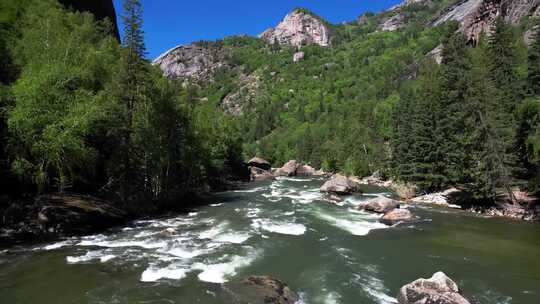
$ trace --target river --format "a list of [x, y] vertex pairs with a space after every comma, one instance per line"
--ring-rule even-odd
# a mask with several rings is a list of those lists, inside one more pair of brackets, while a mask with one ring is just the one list
[[[323, 202], [318, 190], [323, 179], [286, 178], [270, 183], [246, 185], [243, 189], [214, 194], [212, 204], [175, 217], [136, 221], [127, 226], [96, 235], [66, 239], [55, 243], [14, 249], [11, 254], [0, 256], [0, 303], [58, 303], [231, 303], [221, 283], [237, 280], [249, 275], [271, 275], [289, 284], [300, 296], [300, 303], [381, 303], [396, 303], [395, 296], [401, 286], [421, 277], [430, 277], [434, 272], [443, 271], [458, 283], [466, 296], [484, 304], [513, 303], [533, 304], [540, 303], [540, 224], [478, 217], [461, 211], [414, 205], [406, 206], [420, 218], [416, 222], [389, 227], [379, 223], [377, 216], [358, 211], [356, 207], [363, 201], [378, 195], [392, 195], [383, 188], [366, 187], [364, 195], [351, 196], [340, 206]], [[172, 237], [163, 236], [159, 232], [168, 227], [177, 229], [178, 234]]]

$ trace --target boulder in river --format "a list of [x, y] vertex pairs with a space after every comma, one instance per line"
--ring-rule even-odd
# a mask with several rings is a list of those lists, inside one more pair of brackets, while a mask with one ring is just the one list
[[360, 185], [349, 178], [340, 174], [336, 174], [330, 178], [320, 189], [321, 192], [333, 193], [343, 195], [351, 194], [360, 191]]
[[258, 168], [266, 171], [270, 171], [271, 169], [271, 164], [267, 161], [264, 159], [257, 157], [255, 157], [248, 161], [248, 166]]
[[297, 176], [307, 177], [316, 176], [318, 175], [318, 171], [314, 168], [308, 165], [302, 165], [297, 168], [296, 173]]
[[399, 202], [389, 198], [380, 196], [382, 197], [379, 197], [371, 200], [364, 204], [359, 207], [361, 209], [369, 212], [380, 213], [387, 213], [397, 208], [399, 208]]
[[402, 222], [412, 221], [414, 218], [414, 214], [407, 209], [400, 209], [396, 208], [388, 212], [381, 218], [381, 222], [388, 225], [393, 225], [397, 223]]
[[293, 304], [297, 302], [298, 298], [297, 294], [284, 283], [274, 278], [267, 276], [250, 276], [239, 282], [226, 283], [225, 287], [229, 293], [231, 293], [238, 302], [234, 302], [237, 303], [266, 304], [268, 303], [275, 304]]
[[397, 298], [399, 304], [426, 304], [430, 303], [437, 304], [469, 304], [471, 303], [460, 294], [457, 284], [442, 272], [437, 272], [429, 279], [424, 279], [422, 278], [404, 286], [400, 290]]
[[396, 192], [396, 193], [400, 198], [405, 200], [409, 200], [415, 197], [417, 192], [418, 192], [418, 188], [416, 185], [408, 183], [393, 182], [390, 186], [391, 189]]
[[163, 230], [159, 233], [163, 236], [167, 237], [171, 237], [177, 234], [176, 230], [173, 228], [167, 228]]
[[291, 160], [288, 162], [282, 167], [276, 170], [274, 174], [276, 176], [286, 176], [291, 177], [289, 176], [294, 176], [297, 174], [297, 170], [299, 166], [299, 165], [296, 160]]
[[251, 182], [252, 181], [258, 182], [265, 181], [270, 181], [275, 180], [275, 178], [273, 174], [269, 171], [265, 170], [255, 167], [250, 167]]
[[113, 207], [111, 203], [96, 198], [85, 196], [63, 195], [52, 195], [48, 196], [42, 196], [37, 199], [36, 205], [42, 206], [36, 217], [36, 219], [45, 233], [50, 233], [59, 235], [66, 234], [82, 234], [108, 228], [123, 223], [125, 219], [125, 213], [117, 208]]

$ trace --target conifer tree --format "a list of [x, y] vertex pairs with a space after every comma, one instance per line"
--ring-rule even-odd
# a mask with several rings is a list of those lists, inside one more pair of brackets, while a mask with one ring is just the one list
[[527, 76], [528, 93], [533, 96], [540, 96], [540, 26], [538, 26], [533, 42], [529, 50], [528, 57], [528, 78]]
[[435, 167], [435, 172], [443, 172], [447, 183], [467, 182], [467, 171], [470, 166], [471, 156], [467, 151], [470, 140], [467, 133], [466, 118], [468, 111], [465, 101], [465, 95], [471, 82], [470, 77], [470, 71], [472, 66], [466, 38], [463, 34], [456, 32], [445, 41], [442, 54], [442, 58], [441, 70], [439, 78], [440, 85], [439, 106], [436, 116], [437, 125], [434, 137], [437, 146], [434, 157], [437, 161]]

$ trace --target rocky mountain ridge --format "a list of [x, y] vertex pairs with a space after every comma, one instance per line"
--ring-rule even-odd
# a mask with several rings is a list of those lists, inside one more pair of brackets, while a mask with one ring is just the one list
[[258, 36], [271, 44], [277, 43], [281, 45], [289, 45], [299, 47], [309, 44], [317, 44], [323, 47], [327, 47], [331, 45], [331, 31], [326, 22], [325, 22], [319, 17], [303, 9], [296, 9], [290, 13], [275, 27], [267, 30]]

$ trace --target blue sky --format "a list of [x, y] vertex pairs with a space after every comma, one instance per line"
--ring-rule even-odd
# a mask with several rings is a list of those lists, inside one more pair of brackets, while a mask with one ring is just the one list
[[[144, 26], [146, 43], [149, 58], [153, 59], [165, 51], [178, 45], [200, 40], [214, 40], [235, 34], [246, 34], [254, 36], [275, 25], [290, 11], [296, 7], [304, 7], [313, 11], [330, 22], [335, 23], [353, 20], [364, 12], [369, 11], [378, 12], [402, 1], [399, 0], [262, 0], [142, 0], [144, 11]], [[122, 0], [114, 0], [118, 16], [122, 13]]]

